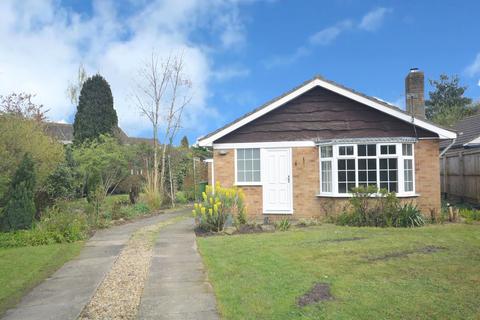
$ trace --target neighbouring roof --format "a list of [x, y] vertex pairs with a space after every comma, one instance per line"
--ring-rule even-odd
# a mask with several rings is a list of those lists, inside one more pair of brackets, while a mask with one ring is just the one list
[[456, 137], [454, 130], [442, 127], [427, 120], [418, 118], [414, 118], [409, 114], [395, 106], [377, 98], [374, 98], [326, 79], [320, 76], [316, 76], [297, 87], [266, 103], [232, 122], [205, 136], [199, 138], [197, 142], [201, 146], [212, 146], [213, 142], [233, 131], [277, 108], [292, 100], [311, 89], [315, 87], [321, 87], [356, 101], [407, 122], [435, 133], [442, 139], [452, 139]]
[[[477, 115], [470, 116], [461, 120], [453, 127], [458, 133], [457, 139], [451, 148], [454, 149], [458, 148], [471, 147], [480, 147], [480, 114], [475, 114]], [[443, 141], [440, 146], [441, 149], [445, 148], [452, 142], [448, 141]]]
[[[67, 123], [45, 122], [45, 132], [50, 136], [54, 138], [64, 144], [71, 144], [73, 141], [73, 125]], [[153, 145], [153, 139], [146, 138], [130, 137], [119, 127], [117, 127], [114, 134], [122, 143], [127, 144], [139, 144], [143, 143]]]

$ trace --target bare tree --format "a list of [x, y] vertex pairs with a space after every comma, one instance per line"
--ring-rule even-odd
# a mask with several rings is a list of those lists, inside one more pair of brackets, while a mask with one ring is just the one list
[[70, 82], [67, 88], [66, 92], [67, 96], [73, 105], [78, 106], [80, 92], [84, 83], [88, 77], [87, 73], [82, 63], [81, 65], [80, 63], [77, 74], [77, 78], [74, 82]]
[[164, 60], [160, 60], [158, 55], [153, 51], [150, 58], [139, 71], [139, 79], [135, 93], [135, 98], [137, 106], [141, 112], [150, 122], [152, 126], [154, 151], [153, 154], [153, 172], [149, 173], [151, 186], [155, 192], [165, 192], [165, 178], [167, 153], [172, 144], [181, 125], [181, 121], [184, 109], [191, 100], [190, 92], [191, 82], [184, 74], [184, 67], [183, 54], [170, 55]]
[[35, 95], [27, 93], [13, 93], [6, 96], [0, 96], [0, 114], [6, 114], [13, 115], [19, 117], [28, 119], [32, 119], [39, 122], [42, 122], [46, 120], [46, 113], [50, 110], [45, 110], [43, 105], [32, 102], [32, 99]]

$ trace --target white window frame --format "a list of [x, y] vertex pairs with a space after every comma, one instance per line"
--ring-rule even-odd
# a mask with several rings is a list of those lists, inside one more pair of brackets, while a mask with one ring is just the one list
[[[416, 194], [415, 173], [415, 143], [400, 143], [394, 142], [390, 143], [384, 142], [380, 143], [370, 142], [359, 142], [357, 143], [320, 144], [318, 149], [319, 159], [319, 196], [332, 197], [352, 197], [353, 193], [338, 193], [338, 159], [355, 159], [355, 184], [357, 188], [359, 185], [358, 172], [359, 174], [358, 158], [364, 159], [363, 158], [369, 159], [376, 158], [377, 189], [380, 185], [380, 158], [397, 158], [397, 188], [396, 197], [408, 197], [419, 196]], [[331, 161], [332, 165], [332, 192], [322, 192], [321, 175], [321, 163], [324, 161]], [[405, 191], [404, 180], [404, 159], [412, 159], [413, 177], [413, 191]], [[376, 156], [358, 156], [358, 145], [365, 145], [374, 144], [376, 145]], [[383, 155], [380, 153], [381, 147], [387, 145], [396, 145], [396, 150], [395, 154]], [[339, 155], [339, 146], [351, 146], [354, 146], [354, 155]], [[329, 158], [321, 158], [321, 146], [332, 146], [332, 152], [333, 156]], [[412, 156], [403, 156], [403, 144], [412, 144]]]
[[[334, 164], [334, 160], [335, 158], [333, 154], [333, 149], [334, 149], [332, 145], [321, 145], [319, 148], [319, 162], [320, 182], [320, 190], [321, 194], [331, 196], [335, 194], [335, 188], [334, 190], [335, 185], [334, 180], [334, 173], [336, 170], [336, 165]], [[332, 165], [330, 165], [331, 169], [331, 179], [330, 184], [331, 182], [331, 191], [327, 192], [322, 189], [322, 176], [321, 178], [322, 170], [322, 162], [328, 162]], [[332, 156], [330, 157], [326, 157], [322, 158], [321, 155], [321, 147], [332, 147]]]
[[[261, 157], [262, 151], [261, 153], [261, 148], [236, 148], [234, 154], [234, 172], [235, 178], [234, 176], [235, 185], [238, 186], [261, 186], [262, 184], [262, 164]], [[238, 181], [237, 160], [237, 150], [239, 149], [257, 149], [259, 150], [260, 164], [260, 180], [258, 181], [244, 182]]]

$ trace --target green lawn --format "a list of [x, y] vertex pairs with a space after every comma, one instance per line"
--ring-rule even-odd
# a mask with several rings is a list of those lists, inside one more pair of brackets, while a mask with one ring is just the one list
[[[480, 225], [457, 225], [437, 225], [414, 229], [393, 229], [341, 227], [330, 225], [275, 233], [201, 238], [197, 240], [201, 253], [208, 268], [208, 275], [214, 287], [220, 311], [225, 319], [480, 319]], [[302, 308], [297, 306], [297, 298], [307, 292], [317, 281], [330, 284], [334, 300], [317, 303]], [[427, 246], [444, 247], [436, 252], [413, 252]], [[332, 239], [362, 238], [362, 240], [333, 242]], [[398, 257], [380, 258], [400, 253]]]
[[8, 308], [13, 306], [21, 297], [25, 293], [51, 274], [66, 262], [76, 256], [82, 247], [83, 242], [78, 242], [74, 243], [58, 244], [41, 246], [0, 249], [0, 316]]

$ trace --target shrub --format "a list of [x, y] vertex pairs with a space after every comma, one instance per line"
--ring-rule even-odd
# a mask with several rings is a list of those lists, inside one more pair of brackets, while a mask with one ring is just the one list
[[291, 227], [291, 223], [289, 219], [287, 218], [283, 218], [275, 223], [275, 227], [281, 231], [286, 231]]
[[5, 208], [3, 229], [12, 230], [25, 229], [30, 228], [33, 222], [36, 210], [34, 200], [34, 191], [36, 179], [34, 169], [34, 163], [29, 153], [26, 153], [11, 182], [7, 197], [7, 203]]
[[76, 195], [77, 185], [75, 175], [71, 167], [69, 167], [67, 163], [60, 163], [55, 170], [48, 176], [46, 186], [47, 192], [50, 199], [71, 199]]
[[318, 219], [314, 218], [304, 219], [306, 218], [303, 218], [299, 219], [296, 225], [296, 226], [301, 227], [306, 227], [320, 225], [321, 223]]
[[421, 213], [417, 207], [411, 204], [405, 204], [398, 207], [396, 214], [393, 218], [393, 227], [419, 227], [424, 225], [425, 223], [424, 219]]
[[182, 204], [184, 204], [188, 202], [187, 196], [186, 193], [182, 191], [178, 191], [175, 196], [176, 198], [176, 202]]
[[460, 217], [461, 215], [465, 219], [467, 223], [471, 223], [474, 221], [480, 221], [480, 210], [471, 209], [465, 208], [461, 209], [460, 210]]
[[242, 190], [236, 187], [230, 188], [224, 188], [219, 185], [221, 184], [215, 184], [215, 193], [211, 186], [207, 186], [205, 191], [202, 195], [202, 201], [194, 205], [193, 215], [197, 219], [200, 228], [206, 231], [214, 231], [218, 232], [223, 230], [228, 219], [230, 217], [234, 218], [237, 224], [246, 224], [246, 209], [244, 205], [244, 194]]
[[89, 229], [85, 214], [74, 214], [70, 212], [61, 211], [57, 206], [48, 210], [37, 224], [31, 230], [21, 230], [13, 232], [4, 233], [0, 233], [0, 247], [4, 248], [13, 247], [29, 246], [46, 245], [56, 243], [72, 242], [85, 239], [88, 235]]
[[370, 186], [366, 188], [362, 187], [353, 189], [353, 196], [349, 201], [351, 208], [350, 210], [341, 214], [335, 219], [335, 223], [339, 225], [362, 226], [389, 227], [416, 227], [424, 225], [423, 217], [417, 207], [411, 204], [401, 205], [394, 193], [390, 193], [385, 190], [377, 191], [375, 187]]

